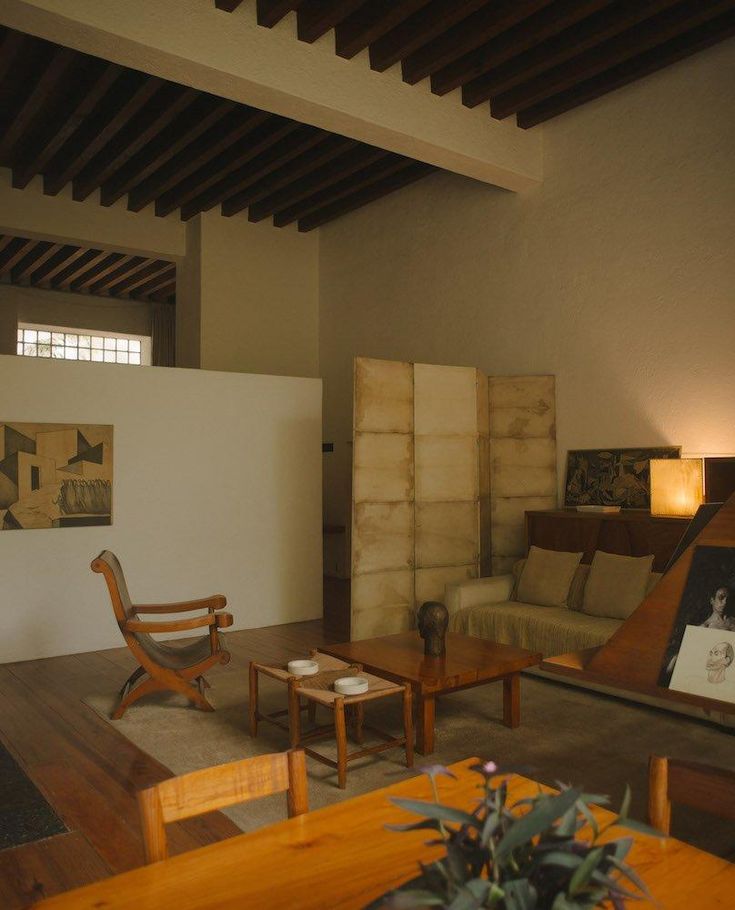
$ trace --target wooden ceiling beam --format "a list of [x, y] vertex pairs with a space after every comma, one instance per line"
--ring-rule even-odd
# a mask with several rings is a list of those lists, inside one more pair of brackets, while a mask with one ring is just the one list
[[298, 9], [305, 0], [257, 0], [257, 19], [258, 25], [270, 28], [274, 26], [290, 12]]
[[171, 262], [163, 260], [154, 260], [149, 258], [144, 261], [143, 267], [136, 270], [136, 272], [108, 287], [110, 295], [119, 295], [123, 293], [130, 294], [131, 291], [138, 287], [147, 283], [149, 279], [158, 275], [165, 270], [175, 269]]
[[73, 200], [82, 201], [127, 163], [135, 154], [146, 146], [181, 112], [188, 108], [199, 95], [196, 90], [185, 88], [166, 82], [150, 101], [128, 124], [73, 180]]
[[267, 179], [259, 179], [257, 183], [227, 198], [222, 204], [221, 213], [227, 217], [234, 215], [280, 189], [290, 185], [352, 148], [358, 145], [358, 141], [328, 134], [322, 143], [286, 165], [281, 167]]
[[176, 281], [174, 281], [169, 283], [155, 292], [149, 295], [149, 300], [157, 302], [171, 302], [175, 299]]
[[91, 267], [87, 267], [82, 274], [72, 280], [70, 284], [70, 290], [77, 292], [85, 291], [94, 281], [98, 281], [108, 274], [124, 260], [133, 258], [122, 253], [108, 253], [106, 257], [100, 262]]
[[283, 227], [295, 221], [299, 221], [326, 206], [334, 204], [339, 200], [377, 182], [387, 178], [407, 168], [414, 161], [392, 153], [383, 153], [381, 159], [363, 168], [350, 177], [330, 184], [325, 188], [302, 199], [290, 207], [279, 211], [274, 217], [273, 222], [276, 227]]
[[729, 12], [646, 52], [622, 63], [577, 86], [534, 107], [529, 108], [518, 114], [517, 121], [520, 128], [528, 128], [545, 121], [589, 101], [602, 96], [647, 75], [709, 47], [735, 34], [735, 13]]
[[312, 43], [322, 36], [366, 2], [366, 0], [307, 0], [299, 5], [297, 16], [297, 34], [299, 39], [308, 43]]
[[461, 21], [487, 4], [488, 0], [434, 0], [428, 6], [408, 18], [388, 33], [371, 44], [369, 49], [370, 65], [373, 70], [382, 72], [436, 38], [456, 23]]
[[54, 289], [66, 289], [70, 287], [73, 281], [81, 275], [87, 272], [91, 268], [105, 260], [109, 255], [109, 251], [94, 249], [90, 249], [76, 261], [65, 269], [58, 273], [51, 283]]
[[215, 7], [220, 10], [228, 12], [233, 12], [236, 8], [240, 6], [243, 0], [215, 0]]
[[0, 275], [3, 276], [10, 272], [37, 243], [35, 240], [26, 238], [12, 237], [9, 243], [5, 246], [0, 254]]
[[14, 114], [12, 120], [0, 139], [0, 162], [9, 161], [12, 167], [15, 157], [14, 153], [19, 142], [26, 133], [38, 125], [38, 118], [43, 115], [53, 97], [52, 90], [67, 77], [70, 68], [77, 58], [75, 52], [65, 47], [58, 47], [53, 52], [40, 74], [30, 87], [25, 99], [18, 110]]
[[81, 128], [67, 142], [50, 164], [48, 171], [44, 175], [44, 194], [55, 195], [87, 165], [101, 149], [120, 132], [131, 119], [150, 99], [163, 83], [160, 79], [131, 71], [124, 71], [120, 79], [116, 81], [102, 110], [98, 110], [82, 124]]
[[203, 195], [206, 190], [218, 183], [227, 175], [243, 167], [254, 158], [281, 140], [301, 127], [300, 123], [273, 115], [249, 136], [249, 141], [225, 152], [156, 200], [155, 211], [157, 215], [164, 216]]
[[733, 8], [734, 0], [689, 0], [661, 13], [608, 41], [572, 58], [568, 63], [557, 67], [492, 99], [491, 104], [491, 115], [497, 119], [503, 119], [511, 114], [528, 108], [602, 72], [669, 40]]
[[151, 294], [164, 288], [175, 287], [176, 275], [175, 265], [170, 268], [163, 270], [152, 278], [134, 288], [134, 297], [141, 298], [149, 297]]
[[263, 152], [192, 200], [181, 208], [181, 218], [185, 220], [222, 202], [256, 184], [264, 177], [323, 142], [327, 134], [320, 130], [305, 126], [293, 131], [289, 131], [281, 141], [267, 146]]
[[382, 158], [391, 157], [389, 153], [377, 148], [367, 148], [361, 147], [344, 153], [328, 165], [321, 168], [304, 179], [296, 180], [288, 186], [250, 207], [248, 217], [251, 222], [258, 222], [276, 213], [291, 209], [302, 200], [311, 197], [316, 193], [364, 169]]
[[335, 26], [335, 47], [337, 55], [346, 59], [350, 59], [387, 33], [427, 4], [428, 0], [374, 0], [365, 4]]
[[622, 0], [592, 16], [566, 31], [545, 41], [527, 52], [514, 57], [505, 63], [491, 68], [484, 74], [462, 88], [463, 102], [472, 107], [491, 98], [597, 45], [680, 1], [676, 0]]
[[11, 271], [11, 279], [12, 283], [17, 284], [21, 283], [28, 279], [33, 271], [41, 267], [44, 263], [61, 249], [62, 244], [46, 241], [42, 241], [34, 245], [30, 250], [17, 264]]
[[[460, 86], [465, 84], [549, 38], [556, 35], [609, 5], [612, 0], [562, 0], [542, 9], [473, 51], [431, 75], [431, 89], [434, 94], [443, 95]], [[467, 106], [475, 106], [466, 99], [463, 90], [463, 102]]]
[[36, 286], [40, 284], [46, 286], [50, 286], [50, 282], [57, 274], [77, 260], [87, 252], [86, 248], [73, 245], [64, 245], [55, 255], [51, 257], [41, 266], [33, 271], [30, 276], [30, 281], [32, 285]]
[[192, 144], [187, 146], [130, 192], [128, 198], [128, 210], [137, 211], [174, 188], [186, 178], [211, 162], [224, 151], [232, 147], [239, 141], [269, 119], [271, 115], [265, 112], [249, 108], [243, 109], [237, 108], [217, 123], [210, 132], [200, 135]]
[[34, 176], [43, 172], [48, 164], [85, 120], [122, 72], [122, 68], [115, 64], [102, 64], [96, 60], [90, 60], [89, 64], [83, 68], [72, 91], [71, 103], [61, 109], [57, 118], [52, 119], [42, 138], [30, 139], [28, 144], [24, 144], [23, 150], [13, 168], [13, 187], [18, 188], [25, 188]]
[[406, 168], [377, 183], [368, 186], [340, 200], [330, 204], [299, 221], [298, 226], [299, 231], [307, 232], [326, 223], [406, 186], [433, 173], [437, 168], [420, 162], [410, 161]]
[[402, 63], [402, 72], [404, 81], [413, 84], [439, 70], [528, 17], [550, 3], [552, 0], [526, 0], [522, 4], [516, 0], [497, 0], [446, 31], [442, 35], [405, 58]]
[[236, 103], [229, 101], [218, 101], [212, 106], [213, 99], [208, 95], [199, 99], [169, 126], [153, 139], [127, 164], [102, 185], [100, 199], [102, 205], [109, 206], [135, 187], [140, 184], [200, 136], [210, 131], [228, 114], [236, 108]]
[[89, 286], [90, 293], [95, 294], [106, 294], [113, 285], [118, 281], [135, 273], [146, 265], [151, 260], [141, 256], [127, 256], [119, 265], [111, 271], [104, 272], [100, 277]]

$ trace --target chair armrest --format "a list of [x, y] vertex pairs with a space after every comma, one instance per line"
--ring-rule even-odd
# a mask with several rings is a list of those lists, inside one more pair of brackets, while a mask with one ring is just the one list
[[222, 609], [227, 605], [226, 596], [219, 594], [198, 600], [164, 604], [148, 604], [134, 605], [133, 610], [137, 613], [151, 613], [160, 614], [191, 611], [191, 610], [206, 609], [213, 611]]
[[445, 586], [445, 604], [449, 610], [450, 616], [467, 607], [491, 603], [499, 603], [509, 600], [513, 587], [515, 577], [511, 574], [487, 577], [455, 583], [450, 583]]
[[[163, 621], [145, 621], [130, 619], [120, 624], [123, 631], [146, 633], [177, 631], [183, 631], [203, 627], [219, 626], [218, 620], [223, 616], [229, 616], [229, 614], [222, 614], [218, 616], [208, 614], [203, 616], [186, 619]], [[231, 624], [232, 616], [227, 624]]]

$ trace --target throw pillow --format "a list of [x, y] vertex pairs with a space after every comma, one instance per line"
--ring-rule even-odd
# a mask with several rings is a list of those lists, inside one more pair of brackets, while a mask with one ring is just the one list
[[517, 599], [521, 602], [543, 606], [565, 606], [573, 576], [584, 554], [547, 550], [532, 545], [518, 584]]
[[583, 612], [590, 615], [624, 620], [628, 618], [645, 597], [654, 556], [631, 557], [612, 554], [596, 550], [592, 563], [584, 594]]

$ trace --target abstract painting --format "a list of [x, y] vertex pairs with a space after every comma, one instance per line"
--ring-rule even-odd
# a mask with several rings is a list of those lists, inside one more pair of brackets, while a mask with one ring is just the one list
[[565, 507], [573, 507], [580, 505], [619, 506], [623, 508], [650, 509], [650, 459], [680, 458], [680, 447], [660, 447], [656, 448], [590, 450], [576, 450], [568, 452], [565, 494]]
[[112, 524], [113, 427], [106, 425], [57, 424], [0, 422], [0, 530], [56, 528]]

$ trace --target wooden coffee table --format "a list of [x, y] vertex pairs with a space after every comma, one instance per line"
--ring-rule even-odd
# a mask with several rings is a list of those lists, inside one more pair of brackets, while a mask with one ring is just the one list
[[417, 632], [412, 631], [372, 639], [321, 646], [321, 651], [349, 662], [362, 664], [366, 670], [398, 682], [410, 682], [417, 706], [416, 749], [423, 754], [434, 752], [435, 696], [503, 679], [504, 688], [504, 723], [511, 728], [520, 724], [520, 671], [541, 662], [542, 654], [474, 637], [455, 633], [447, 633], [445, 657], [428, 657], [424, 655], [424, 643]]

